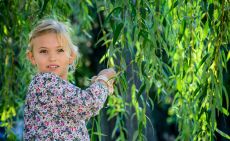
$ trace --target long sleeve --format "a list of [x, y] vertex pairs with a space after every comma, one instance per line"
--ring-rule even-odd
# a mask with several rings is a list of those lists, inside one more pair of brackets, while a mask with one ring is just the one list
[[78, 118], [80, 120], [87, 120], [91, 117], [97, 115], [102, 107], [106, 99], [108, 92], [108, 90], [105, 84], [100, 82], [95, 83], [85, 90], [81, 90], [81, 89], [62, 79], [58, 76], [56, 74], [50, 73], [40, 73], [42, 74], [38, 74], [34, 81], [35, 83], [34, 87], [39, 96], [39, 101], [43, 102], [42, 106], [39, 111], [47, 108], [52, 109], [53, 107], [54, 111], [52, 112], [61, 112], [59, 113], [53, 113], [56, 114], [60, 114], [63, 116], [70, 116], [74, 118]]
[[83, 120], [89, 120], [89, 118], [98, 114], [104, 103], [106, 99], [108, 92], [107, 86], [104, 83], [100, 82], [95, 83], [85, 90], [81, 90], [81, 89], [62, 79], [58, 75], [48, 72], [50, 73], [38, 73], [33, 79], [29, 87], [25, 103], [24, 114], [24, 140], [42, 140], [46, 138], [65, 139], [71, 139], [89, 140], [87, 129]]

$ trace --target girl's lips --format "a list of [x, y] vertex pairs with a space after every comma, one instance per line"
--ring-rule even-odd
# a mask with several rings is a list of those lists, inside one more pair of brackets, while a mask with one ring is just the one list
[[51, 65], [47, 67], [49, 70], [55, 70], [60, 67], [58, 66], [54, 66], [56, 65], [52, 66]]

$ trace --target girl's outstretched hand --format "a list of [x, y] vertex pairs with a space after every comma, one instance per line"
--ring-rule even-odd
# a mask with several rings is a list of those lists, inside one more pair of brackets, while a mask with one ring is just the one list
[[[101, 75], [107, 77], [109, 79], [115, 76], [116, 74], [116, 72], [111, 68], [107, 69], [103, 69], [102, 71], [100, 71], [98, 75], [93, 77], [92, 78], [91, 80], [92, 84], [96, 82], [94, 81], [98, 78], [97, 77]], [[113, 80], [109, 82], [111, 82], [112, 85], [114, 81]]]

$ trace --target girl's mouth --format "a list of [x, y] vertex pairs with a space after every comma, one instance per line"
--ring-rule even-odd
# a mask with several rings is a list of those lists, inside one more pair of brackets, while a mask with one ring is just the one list
[[51, 65], [47, 67], [51, 70], [55, 70], [60, 66], [56, 65]]

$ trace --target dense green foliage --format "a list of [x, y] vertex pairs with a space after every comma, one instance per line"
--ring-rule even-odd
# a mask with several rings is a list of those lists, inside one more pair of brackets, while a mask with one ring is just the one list
[[[175, 118], [178, 125], [179, 135], [176, 140], [214, 140], [216, 132], [229, 139], [230, 136], [217, 129], [216, 115], [222, 113], [229, 116], [229, 96], [226, 89], [223, 84], [223, 72], [227, 70], [227, 62], [230, 57], [230, 53], [227, 54], [229, 46], [229, 31], [230, 24], [229, 1], [225, 0], [177, 0], [121, 0], [101, 1], [79, 0], [81, 1], [49, 0], [18, 1], [12, 0], [4, 0], [0, 2], [0, 48], [0, 58], [1, 62], [0, 67], [0, 106], [1, 126], [7, 128], [7, 138], [10, 140], [16, 140], [16, 136], [12, 131], [12, 127], [18, 121], [21, 105], [23, 107], [28, 85], [31, 79], [29, 70], [31, 69], [23, 64], [30, 63], [25, 58], [25, 53], [29, 42], [28, 35], [34, 24], [45, 16], [49, 15], [57, 17], [62, 21], [69, 20], [73, 26], [75, 34], [73, 38], [76, 42], [80, 43], [86, 41], [86, 36], [91, 37], [88, 31], [92, 29], [92, 25], [93, 19], [90, 12], [93, 7], [97, 9], [97, 13], [102, 12], [106, 17], [103, 24], [101, 22], [101, 30], [98, 35], [98, 41], [95, 46], [102, 41], [104, 41], [102, 46], [106, 46], [107, 50], [106, 54], [102, 57], [101, 62], [107, 61], [108, 66], [117, 68], [116, 84], [114, 94], [108, 98], [108, 106], [107, 114], [109, 114], [108, 120], [115, 118], [116, 122], [112, 135], [113, 137], [118, 128], [121, 135], [116, 140], [121, 140], [130, 139], [147, 140], [142, 130], [147, 128], [146, 122], [151, 121], [151, 117], [146, 116], [146, 108], [149, 104], [153, 109], [154, 105], [150, 91], [154, 86], [157, 90], [157, 98], [161, 99], [165, 97], [174, 97], [169, 113], [172, 122]], [[135, 133], [130, 135], [128, 130], [126, 129], [124, 121], [128, 120], [127, 109], [134, 106], [135, 111], [131, 114], [132, 120], [135, 116], [138, 121], [138, 127]], [[92, 125], [89, 130], [92, 140], [96, 140], [97, 136], [101, 141], [101, 136], [105, 136], [101, 132], [100, 123], [101, 114], [92, 119]], [[126, 100], [128, 96], [128, 89], [131, 89], [131, 100], [129, 104]], [[136, 84], [135, 77], [138, 77], [142, 84], [139, 89]], [[131, 54], [131, 61], [126, 63], [125, 59], [127, 54]], [[74, 75], [69, 75], [69, 81], [74, 82]], [[132, 72], [126, 71], [128, 66], [132, 66]], [[223, 107], [223, 99], [226, 99], [227, 107]], [[132, 77], [128, 80], [127, 73], [132, 73]], [[115, 60], [120, 58], [120, 63], [116, 65]], [[99, 38], [100, 34], [104, 37]], [[78, 71], [85, 71], [80, 69]]]
[[[144, 0], [128, 1], [116, 0], [104, 4], [100, 9], [109, 8], [104, 10], [110, 12], [104, 23], [103, 28], [108, 28], [109, 32], [105, 37], [111, 34], [110, 45], [108, 52], [108, 60], [110, 61], [117, 52], [121, 52], [117, 54], [121, 59], [119, 69], [118, 78], [119, 88], [120, 92], [116, 91], [116, 95], [122, 95], [123, 107], [126, 110], [125, 98], [127, 83], [132, 83], [132, 94], [133, 100], [130, 106], [134, 106], [137, 112], [132, 115], [137, 116], [139, 123], [138, 130], [133, 134], [133, 139], [139, 137], [139, 140], [146, 139], [142, 133], [143, 127], [146, 127], [146, 122], [147, 118], [145, 115], [146, 106], [148, 101], [152, 103], [149, 97], [149, 91], [153, 84], [157, 87], [157, 91], [158, 97], [174, 95], [174, 99], [170, 108], [169, 115], [177, 115], [179, 135], [176, 140], [213, 140], [215, 136], [216, 131], [230, 140], [230, 137], [222, 132], [217, 128], [216, 117], [216, 113], [223, 113], [229, 117], [229, 97], [226, 89], [223, 84], [223, 74], [224, 68], [227, 72], [227, 61], [229, 58], [229, 54], [227, 55], [229, 40], [229, 28], [230, 24], [229, 19], [229, 2], [224, 0], [215, 1], [209, 0], [177, 0], [156, 0], [150, 1]], [[137, 70], [133, 69], [133, 75], [139, 76], [142, 84], [136, 96], [135, 91], [135, 82], [126, 79], [126, 63], [124, 59], [127, 52], [122, 51], [126, 48], [132, 55], [132, 61], [127, 63], [139, 66]], [[145, 90], [147, 93], [147, 97], [145, 101], [143, 110], [139, 110], [137, 101]], [[125, 110], [113, 109], [111, 115], [118, 113], [126, 114]], [[226, 99], [227, 107], [222, 106], [224, 96]], [[120, 138], [124, 141], [124, 135]]]

